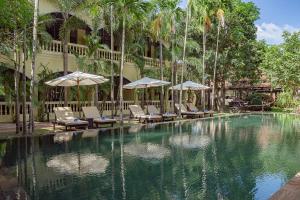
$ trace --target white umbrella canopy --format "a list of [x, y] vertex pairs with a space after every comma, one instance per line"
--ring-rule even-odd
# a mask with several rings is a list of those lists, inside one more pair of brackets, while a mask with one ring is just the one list
[[91, 174], [96, 174], [105, 173], [105, 171], [109, 164], [109, 161], [101, 156], [94, 154], [87, 154], [79, 155], [71, 153], [66, 153], [68, 154], [64, 154], [58, 155], [53, 157], [46, 163], [47, 167], [52, 168], [61, 173], [68, 174], [82, 175]]
[[146, 159], [155, 159], [159, 160], [164, 158], [165, 157], [170, 156], [170, 150], [157, 144], [149, 143], [143, 143], [145, 144], [139, 143], [132, 143], [124, 146], [124, 152], [132, 156], [138, 157]]
[[207, 136], [203, 135], [191, 135], [185, 134], [187, 135], [181, 135], [173, 136], [169, 138], [169, 143], [174, 146], [181, 147], [185, 149], [200, 149], [205, 148], [210, 144], [211, 140], [211, 138]]
[[144, 88], [157, 87], [172, 84], [169, 82], [156, 79], [154, 79], [147, 77], [145, 77], [141, 79], [128, 84], [123, 86], [123, 88], [128, 89], [139, 89]]
[[72, 73], [49, 81], [45, 82], [47, 85], [54, 86], [64, 86], [89, 85], [94, 85], [103, 83], [109, 81], [109, 79], [107, 79], [102, 76], [86, 73], [78, 71], [76, 71]]
[[[206, 90], [211, 88], [209, 87], [204, 85], [191, 81], [187, 81], [183, 83], [183, 90]], [[181, 84], [177, 84], [179, 85], [176, 85], [172, 87], [171, 87], [168, 89], [175, 90], [181, 90]]]

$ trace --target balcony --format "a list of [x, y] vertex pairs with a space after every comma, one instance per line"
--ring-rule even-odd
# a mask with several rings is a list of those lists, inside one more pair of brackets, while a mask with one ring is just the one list
[[[111, 51], [104, 49], [98, 49], [96, 53], [96, 58], [104, 60], [109, 61], [119, 62], [121, 58], [121, 53], [117, 51]], [[50, 43], [44, 44], [41, 45], [42, 50], [57, 53], [62, 53], [63, 51], [63, 47], [61, 42], [56, 40], [54, 40]], [[88, 47], [84, 45], [69, 43], [68, 46], [68, 52], [69, 54], [73, 54], [75, 53], [80, 56], [85, 56], [87, 55]], [[146, 67], [159, 67], [159, 61], [160, 60], [147, 57], [144, 57]], [[134, 63], [132, 59], [129, 58], [129, 56], [125, 56], [125, 62], [130, 63]], [[164, 65], [166, 64], [164, 60]]]

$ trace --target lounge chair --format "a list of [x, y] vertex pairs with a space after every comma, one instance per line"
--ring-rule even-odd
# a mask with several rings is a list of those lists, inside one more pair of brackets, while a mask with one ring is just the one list
[[[181, 115], [186, 116], [189, 118], [197, 118], [202, 117], [204, 116], [204, 112], [194, 112], [188, 111], [186, 107], [182, 104], [181, 107]], [[178, 113], [180, 109], [180, 104], [175, 104], [175, 107], [177, 111]]]
[[[188, 103], [187, 106], [189, 110], [190, 111], [195, 112], [199, 112], [199, 110], [194, 104], [190, 103]], [[204, 111], [204, 115], [209, 115], [207, 116], [213, 117], [214, 113], [214, 111], [210, 111], [206, 110]]]
[[139, 120], [139, 122], [143, 122], [142, 121], [147, 123], [148, 122], [155, 122], [160, 121], [162, 120], [162, 116], [158, 115], [146, 115], [143, 110], [139, 105], [129, 105], [130, 113], [132, 117]]
[[86, 129], [88, 125], [88, 122], [86, 121], [81, 120], [75, 117], [74, 118], [74, 114], [72, 111], [70, 107], [57, 107], [53, 109], [55, 114], [55, 120], [53, 123], [54, 129], [55, 131], [55, 124], [56, 124], [64, 126], [66, 131], [68, 127], [82, 128], [84, 128]]
[[97, 108], [98, 107], [92, 106], [90, 107], [82, 107], [83, 112], [85, 117], [87, 120], [91, 119], [93, 124], [95, 124], [97, 128], [102, 124], [110, 124], [113, 128], [113, 126], [117, 121], [114, 119], [109, 118], [105, 117], [101, 117], [101, 116]]
[[152, 115], [158, 115], [162, 116], [163, 120], [166, 121], [174, 120], [177, 116], [176, 114], [172, 113], [167, 113], [169, 112], [162, 114], [160, 114], [160, 113], [156, 106], [152, 105], [148, 105], [147, 108], [149, 114]]

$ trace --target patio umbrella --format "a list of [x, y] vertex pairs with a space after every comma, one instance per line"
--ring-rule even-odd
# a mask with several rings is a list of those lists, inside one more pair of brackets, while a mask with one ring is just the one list
[[101, 156], [94, 154], [85, 154], [81, 155], [70, 153], [66, 153], [68, 154], [64, 154], [58, 155], [53, 157], [46, 163], [47, 167], [52, 168], [61, 173], [68, 174], [84, 175], [87, 174], [95, 174], [104, 173], [109, 164], [109, 161]]
[[[206, 90], [211, 88], [209, 87], [204, 85], [191, 81], [187, 81], [183, 83], [183, 90]], [[168, 89], [175, 90], [181, 90], [181, 84], [177, 84], [179, 85], [176, 85], [172, 87], [171, 87]]]
[[211, 140], [208, 136], [202, 135], [191, 135], [185, 134], [187, 135], [183, 135], [171, 136], [169, 139], [169, 143], [174, 146], [181, 147], [187, 149], [199, 149], [207, 147], [211, 141]]
[[123, 86], [123, 88], [128, 89], [139, 89], [144, 88], [157, 87], [167, 85], [171, 83], [169, 82], [156, 79], [148, 78], [149, 77], [145, 77], [141, 79], [128, 84]]
[[[171, 84], [170, 82], [160, 80], [156, 79], [154, 79], [147, 77], [145, 77], [141, 79], [128, 84], [123, 86], [124, 89], [145, 89], [147, 93], [147, 87], [148, 88], [155, 87], [158, 87]], [[146, 98], [147, 96], [147, 94], [146, 93]], [[147, 104], [147, 99], [146, 102]]]
[[73, 72], [73, 73], [59, 77], [55, 79], [45, 82], [45, 84], [52, 86], [64, 86], [62, 87], [71, 86], [77, 86], [77, 95], [78, 107], [79, 105], [79, 86], [94, 85], [100, 84], [108, 81], [108, 79], [107, 79], [102, 76], [91, 74], [86, 73], [78, 71]]
[[170, 150], [157, 144], [149, 143], [132, 143], [124, 146], [124, 152], [128, 154], [133, 156], [142, 158], [147, 159], [162, 159], [170, 155]]

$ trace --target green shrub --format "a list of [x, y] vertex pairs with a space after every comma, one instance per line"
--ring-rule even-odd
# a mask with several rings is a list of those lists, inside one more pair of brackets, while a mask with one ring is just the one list
[[249, 103], [249, 105], [262, 105], [264, 99], [264, 95], [263, 95], [259, 93], [253, 93], [249, 95], [246, 99]]
[[280, 108], [293, 108], [299, 106], [300, 101], [296, 99], [291, 92], [283, 92], [279, 94], [276, 100], [275, 105]]

